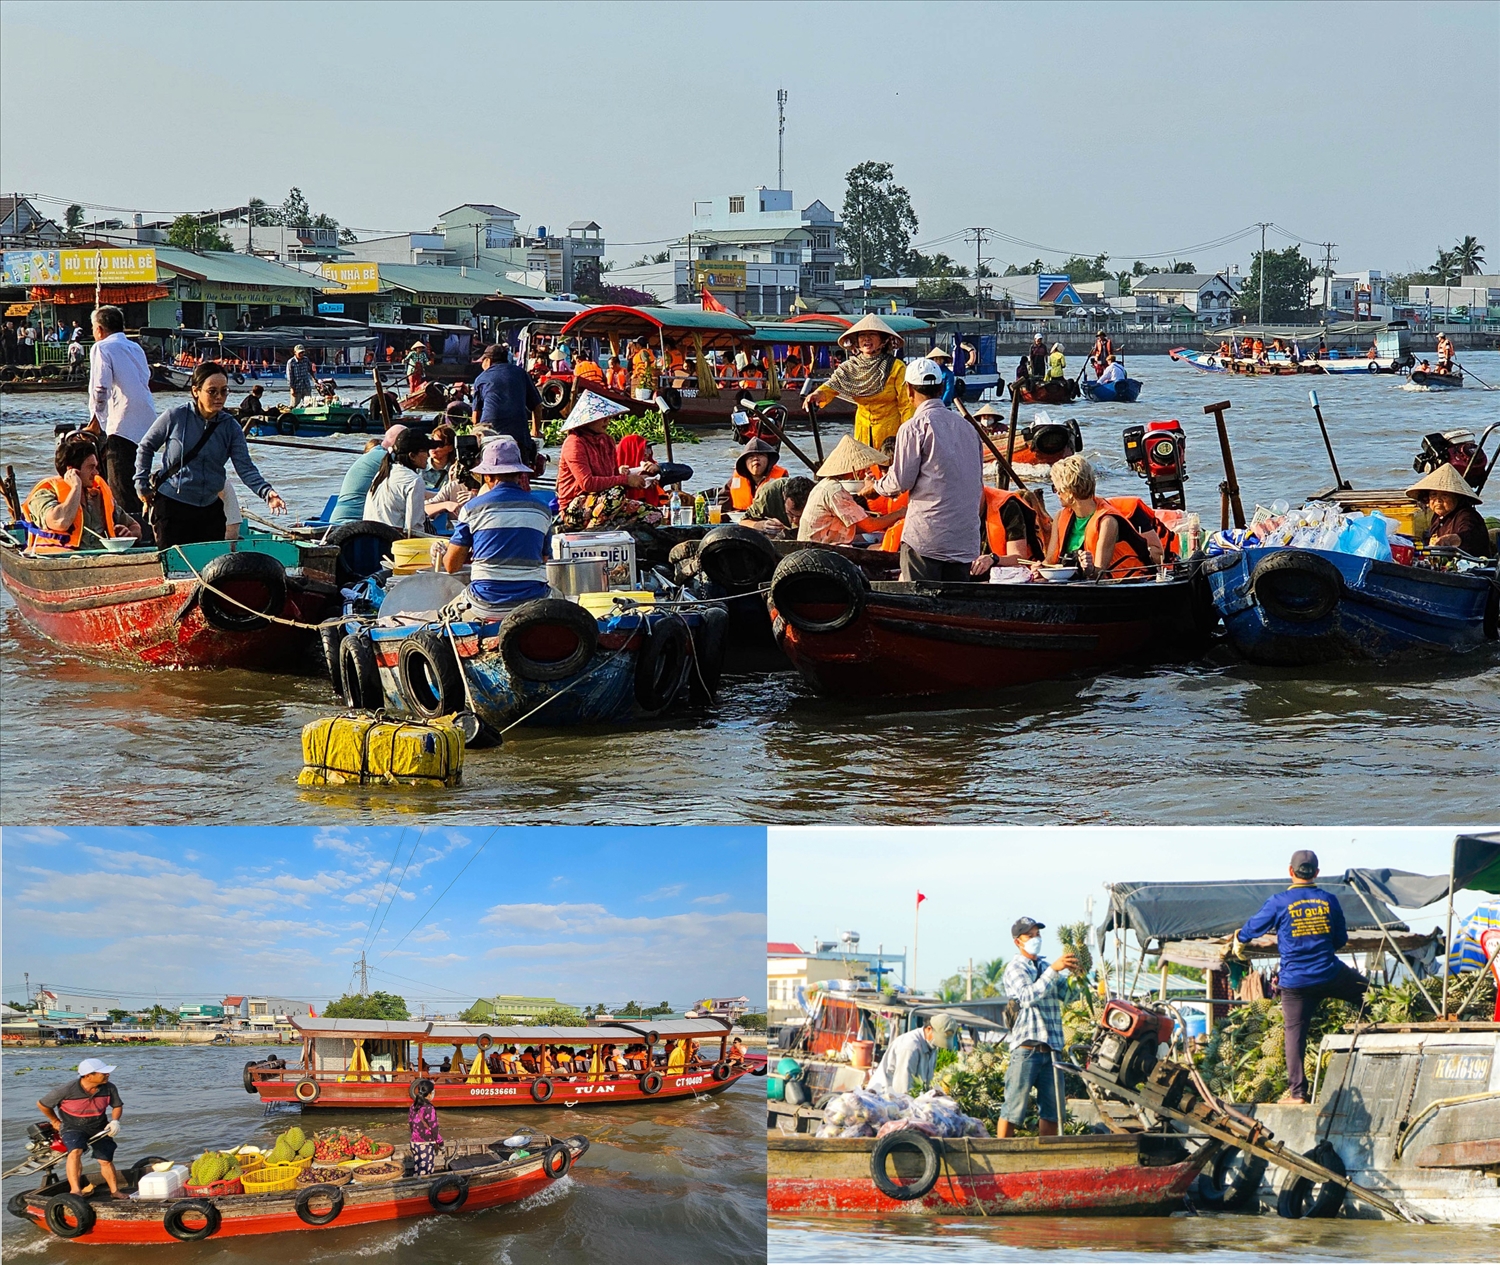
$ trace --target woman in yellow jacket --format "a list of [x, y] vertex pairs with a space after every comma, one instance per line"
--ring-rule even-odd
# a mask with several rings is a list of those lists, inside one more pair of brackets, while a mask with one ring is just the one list
[[828, 380], [807, 397], [807, 404], [822, 407], [839, 396], [856, 405], [854, 437], [860, 442], [878, 450], [912, 415], [915, 409], [904, 383], [904, 364], [898, 355], [903, 340], [879, 317], [872, 314], [864, 317], [840, 337], [839, 344], [849, 352], [847, 359], [833, 370]]

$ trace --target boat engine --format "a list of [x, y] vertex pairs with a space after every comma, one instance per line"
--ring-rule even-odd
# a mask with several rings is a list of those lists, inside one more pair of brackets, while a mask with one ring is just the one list
[[1158, 1062], [1169, 1054], [1173, 1020], [1171, 1014], [1161, 1009], [1141, 1007], [1122, 1000], [1113, 999], [1107, 1002], [1085, 1061], [1085, 1067], [1096, 1076], [1132, 1090], [1147, 1079]]
[[1481, 491], [1487, 478], [1488, 464], [1480, 444], [1475, 441], [1474, 434], [1466, 429], [1424, 435], [1419, 453], [1414, 462], [1414, 470], [1420, 474], [1431, 473], [1445, 464], [1451, 464], [1476, 491]]
[[67, 1154], [67, 1148], [55, 1126], [46, 1121], [37, 1121], [27, 1127], [27, 1150], [33, 1152], [52, 1151], [61, 1154]]
[[1125, 457], [1132, 471], [1147, 481], [1153, 509], [1185, 510], [1184, 484], [1187, 478], [1185, 454], [1185, 435], [1179, 422], [1175, 419], [1149, 422], [1146, 426], [1127, 427], [1123, 433]]

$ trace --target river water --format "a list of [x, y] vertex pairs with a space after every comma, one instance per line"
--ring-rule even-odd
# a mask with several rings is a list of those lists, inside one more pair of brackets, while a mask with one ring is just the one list
[[[831, 822], [903, 823], [1025, 821], [1143, 823], [1167, 821], [1400, 823], [1431, 818], [1435, 793], [1445, 819], [1471, 823], [1494, 815], [1494, 735], [1500, 731], [1500, 656], [1488, 649], [1460, 661], [1390, 668], [1284, 670], [1247, 666], [1226, 656], [1181, 669], [1144, 670], [1026, 688], [969, 709], [941, 703], [866, 706], [815, 699], [793, 675], [726, 680], [717, 706], [704, 716], [615, 731], [516, 730], [503, 749], [469, 753], [461, 790], [433, 794], [369, 789], [308, 792], [296, 787], [302, 725], [334, 708], [330, 688], [317, 676], [130, 671], [83, 662], [50, 647], [23, 624], [8, 596], [1, 598], [0, 797], [6, 822], [95, 822], [105, 785], [111, 814], [122, 820], [209, 823], [252, 819], [322, 821], [413, 813], [432, 817], [503, 813], [530, 823]], [[1108, 493], [1143, 492], [1121, 456], [1121, 428], [1151, 419], [1178, 417], [1187, 431], [1189, 508], [1216, 525], [1222, 465], [1207, 404], [1224, 398], [1245, 505], [1299, 499], [1334, 482], [1306, 393], [1317, 387], [1343, 475], [1358, 488], [1407, 486], [1422, 434], [1500, 420], [1500, 393], [1412, 391], [1388, 376], [1225, 379], [1150, 356], [1130, 361], [1146, 388], [1136, 406], [1079, 403], [1055, 414], [1078, 417]], [[14, 464], [24, 485], [49, 472], [53, 422], [80, 419], [83, 396], [0, 396], [0, 463]], [[351, 456], [259, 447], [253, 452], [299, 516], [319, 510]], [[723, 480], [735, 454], [726, 431], [678, 451], [698, 470], [694, 487]], [[1465, 365], [1500, 386], [1500, 353], [1466, 353]]]
[[[403, 1262], [515, 1265], [538, 1260], [562, 1263], [723, 1261], [750, 1264], [765, 1261], [765, 1176], [762, 1080], [748, 1077], [713, 1098], [580, 1110], [534, 1108], [497, 1111], [439, 1112], [444, 1139], [502, 1137], [523, 1125], [561, 1135], [583, 1134], [591, 1147], [570, 1175], [520, 1203], [484, 1211], [274, 1238], [252, 1237], [182, 1245], [171, 1254], [180, 1261], [251, 1262], [292, 1258], [309, 1265], [360, 1258]], [[48, 1089], [68, 1082], [80, 1058], [103, 1055], [111, 1064], [126, 1107], [118, 1159], [125, 1164], [150, 1153], [190, 1162], [203, 1150], [247, 1143], [266, 1146], [294, 1122], [308, 1131], [338, 1125], [362, 1128], [373, 1138], [403, 1147], [408, 1139], [404, 1112], [321, 1111], [265, 1116], [263, 1106], [241, 1088], [241, 1067], [255, 1050], [203, 1047], [23, 1049], [7, 1051], [0, 1061], [4, 1076], [3, 1159], [12, 1164], [24, 1155], [25, 1128], [39, 1116], [33, 1105]], [[6, 1215], [0, 1260], [46, 1261], [79, 1260], [79, 1249]], [[140, 1249], [93, 1247], [85, 1254], [102, 1265], [145, 1260]], [[34, 1179], [14, 1178], [4, 1183], [4, 1197], [34, 1187]]]

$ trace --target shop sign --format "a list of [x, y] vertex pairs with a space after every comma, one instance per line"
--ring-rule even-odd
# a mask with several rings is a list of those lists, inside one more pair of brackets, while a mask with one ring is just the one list
[[322, 315], [340, 315], [344, 313], [345, 305], [340, 302], [319, 302], [316, 306], [316, 313]]
[[0, 285], [64, 285], [152, 283], [157, 280], [157, 262], [154, 248], [89, 248], [15, 250], [0, 252]]
[[359, 293], [374, 293], [381, 289], [378, 264], [371, 262], [326, 262], [321, 265], [321, 273], [325, 280], [338, 283], [347, 291]]
[[306, 301], [306, 290], [282, 287], [238, 286], [214, 282], [181, 282], [177, 293], [180, 299], [227, 304], [250, 304], [254, 305], [277, 304], [299, 307]]
[[715, 291], [742, 292], [746, 290], [746, 265], [744, 261], [699, 260], [694, 262], [695, 276], [695, 288], [700, 290], [705, 287]]

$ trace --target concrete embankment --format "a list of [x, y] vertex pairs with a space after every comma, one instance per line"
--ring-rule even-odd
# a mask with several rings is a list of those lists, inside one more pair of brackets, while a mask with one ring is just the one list
[[[1212, 337], [1196, 331], [1159, 332], [1109, 331], [1114, 344], [1126, 355], [1165, 355], [1174, 349], [1207, 350], [1217, 343]], [[1033, 333], [1029, 331], [1001, 331], [996, 334], [996, 354], [1003, 362], [1009, 356], [1008, 371], [1014, 368], [1014, 360], [1030, 349]], [[1095, 334], [1091, 331], [1044, 331], [1043, 337], [1047, 346], [1060, 341], [1069, 356], [1086, 354], [1093, 345]], [[1457, 350], [1493, 350], [1500, 346], [1500, 334], [1465, 330], [1449, 333]], [[1326, 340], [1329, 347], [1342, 353], [1363, 351], [1369, 347], [1369, 335], [1357, 337], [1330, 335]], [[1435, 334], [1415, 331], [1410, 336], [1411, 351], [1418, 355], [1432, 355], [1436, 347]], [[1318, 341], [1318, 330], [1314, 328], [1308, 333], [1298, 333], [1297, 340], [1304, 352], [1310, 355]]]

